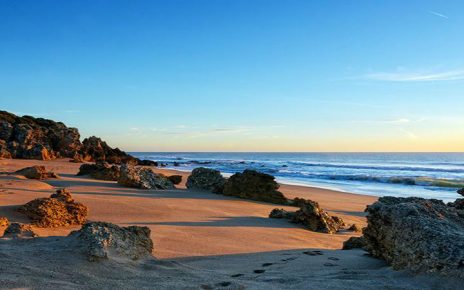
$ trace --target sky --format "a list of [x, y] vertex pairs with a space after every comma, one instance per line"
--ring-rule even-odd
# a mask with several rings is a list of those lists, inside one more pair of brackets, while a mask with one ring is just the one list
[[333, 1], [211, 0], [169, 1], [82, 1], [20, 1], [0, 0], [0, 110], [57, 120], [80, 130], [82, 138], [95, 135], [126, 151], [348, 151], [464, 151], [464, 1]]

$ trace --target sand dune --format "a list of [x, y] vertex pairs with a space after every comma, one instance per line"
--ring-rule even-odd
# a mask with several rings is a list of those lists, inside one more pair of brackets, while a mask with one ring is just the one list
[[[23, 167], [39, 164], [58, 173], [62, 178], [42, 181], [33, 181], [10, 175], [0, 175], [0, 216], [6, 216], [12, 221], [27, 222], [26, 218], [15, 211], [17, 206], [35, 198], [49, 196], [55, 188], [66, 187], [72, 192], [74, 199], [89, 206], [89, 221], [107, 221], [124, 226], [138, 225], [151, 227], [154, 246], [153, 256], [157, 258], [129, 265], [111, 262], [91, 264], [59, 247], [60, 239], [45, 237], [66, 235], [79, 227], [47, 229], [34, 228], [41, 238], [30, 241], [1, 241], [2, 276], [0, 282], [1, 288], [36, 287], [75, 288], [79, 285], [94, 288], [175, 288], [209, 289], [220, 288], [239, 289], [243, 286], [253, 289], [268, 289], [373, 288], [389, 286], [420, 289], [433, 288], [434, 283], [441, 283], [438, 277], [413, 277], [404, 272], [393, 272], [381, 261], [365, 256], [361, 250], [341, 251], [342, 242], [356, 233], [344, 232], [333, 235], [311, 232], [283, 220], [269, 219], [268, 215], [275, 205], [245, 200], [204, 192], [186, 190], [183, 182], [178, 189], [165, 191], [142, 190], [122, 187], [113, 182], [75, 176], [80, 165], [65, 160], [51, 161], [21, 160], [0, 160], [0, 171], [12, 172]], [[283, 185], [281, 190], [289, 197], [303, 197], [318, 201], [324, 209], [343, 218], [349, 223], [365, 224], [364, 207], [375, 201], [375, 197], [352, 194], [314, 188]], [[180, 172], [156, 169], [168, 175]], [[310, 251], [321, 250], [322, 255]], [[187, 173], [181, 173], [185, 181]], [[447, 281], [452, 289], [453, 281]]]

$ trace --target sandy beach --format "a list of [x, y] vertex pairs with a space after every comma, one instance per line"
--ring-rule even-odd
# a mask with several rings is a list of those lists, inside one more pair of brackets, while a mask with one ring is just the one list
[[[157, 262], [151, 266], [162, 267], [164, 271], [147, 271], [147, 266], [131, 266], [131, 273], [135, 276], [124, 282], [118, 281], [118, 286], [129, 287], [146, 287], [145, 282], [157, 276], [164, 282], [158, 285], [162, 288], [197, 288], [210, 281], [227, 282], [227, 287], [242, 287], [282, 289], [289, 288], [304, 288], [311, 289], [317, 285], [329, 285], [333, 288], [388, 286], [393, 283], [399, 287], [413, 288], [430, 287], [430, 277], [412, 277], [402, 272], [391, 271], [382, 261], [365, 256], [365, 252], [361, 250], [341, 251], [342, 243], [352, 236], [361, 234], [348, 231], [331, 234], [312, 232], [284, 220], [268, 219], [269, 211], [279, 206], [186, 189], [184, 184], [189, 173], [160, 169], [155, 170], [166, 175], [183, 174], [183, 181], [176, 190], [157, 191], [122, 187], [115, 182], [96, 180], [89, 177], [75, 176], [80, 165], [63, 160], [45, 161], [0, 159], [0, 172], [11, 172], [27, 166], [42, 165], [59, 174], [60, 178], [41, 181], [26, 179], [22, 176], [1, 174], [0, 179], [0, 216], [6, 216], [10, 221], [28, 223], [27, 218], [15, 211], [18, 206], [38, 197], [48, 197], [55, 189], [66, 187], [71, 191], [75, 199], [89, 207], [88, 221], [108, 221], [122, 226], [135, 225], [150, 227], [154, 244], [153, 254]], [[339, 192], [317, 188], [287, 185], [282, 185], [281, 190], [288, 197], [302, 197], [317, 201], [329, 213], [340, 216], [349, 224], [355, 223], [365, 226], [364, 208], [375, 201], [376, 197]], [[12, 285], [2, 288], [30, 287], [38, 273], [43, 271], [58, 274], [62, 270], [34, 264], [34, 259], [27, 259], [24, 263], [35, 269], [28, 274], [6, 261], [9, 273], [0, 280], [5, 285]], [[109, 272], [107, 268], [90, 270], [89, 266], [82, 266], [81, 276], [96, 271], [105, 271], [98, 278], [62, 278], [57, 285], [64, 288], [69, 279], [76, 279], [90, 287], [108, 286], [109, 281], [119, 274], [116, 270]], [[33, 228], [42, 238], [27, 247], [47, 249], [47, 237], [64, 236], [81, 227], [62, 227], [53, 229]], [[14, 250], [7, 251], [3, 249], [1, 253], [7, 261], [16, 259]], [[167, 278], [181, 268], [186, 273], [175, 276], [183, 281], [172, 281]], [[322, 251], [322, 255], [311, 255], [306, 252], [315, 249]], [[135, 277], [146, 277], [140, 282], [132, 281]], [[37, 283], [49, 283], [50, 279], [44, 278]], [[23, 279], [14, 279], [14, 275], [22, 275]]]

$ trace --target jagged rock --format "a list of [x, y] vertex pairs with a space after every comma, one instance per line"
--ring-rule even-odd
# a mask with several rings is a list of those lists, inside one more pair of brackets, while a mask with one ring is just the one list
[[118, 181], [119, 184], [131, 187], [146, 189], [157, 189], [162, 190], [173, 189], [175, 188], [172, 182], [165, 176], [161, 174], [154, 173], [151, 169], [147, 168], [142, 168], [136, 167], [130, 164], [122, 164], [120, 170], [120, 175]]
[[294, 212], [289, 212], [283, 209], [273, 209], [269, 215], [270, 218], [283, 218], [287, 219], [291, 222], [304, 225], [308, 229], [312, 231], [327, 233], [335, 233], [341, 229], [345, 225], [342, 219], [335, 216], [331, 216], [324, 211], [320, 208], [318, 203], [313, 201], [299, 198], [295, 198], [291, 204], [300, 208], [300, 209]]
[[83, 163], [84, 161], [82, 155], [76, 152], [73, 157], [69, 160], [69, 162], [78, 163]]
[[88, 211], [86, 206], [73, 200], [70, 193], [65, 189], [59, 189], [56, 193], [51, 195], [50, 198], [40, 198], [32, 200], [19, 208], [18, 211], [24, 214], [30, 218], [33, 224], [39, 227], [53, 227], [85, 224]]
[[366, 208], [368, 225], [363, 231], [367, 243], [366, 248], [373, 256], [383, 259], [395, 269], [407, 269], [417, 272], [436, 272], [446, 275], [464, 278], [464, 217], [458, 214], [458, 210], [454, 207], [445, 205], [441, 200], [414, 198], [381, 197], [378, 201]]
[[81, 165], [78, 173], [77, 174], [78, 176], [83, 175], [89, 175], [95, 179], [104, 180], [117, 181], [119, 178], [120, 174], [120, 170], [118, 166], [114, 165], [112, 166], [105, 162], [98, 162], [95, 164], [83, 164]]
[[82, 143], [80, 141], [80, 134], [76, 128], [69, 128], [63, 123], [41, 118], [36, 118], [29, 116], [20, 117], [4, 111], [0, 111], [0, 158], [12, 158], [35, 159], [46, 160], [65, 157], [72, 158], [72, 162], [91, 161], [105, 161], [118, 164], [130, 160], [141, 161], [116, 148], [113, 149], [100, 139], [94, 136], [84, 139]]
[[457, 193], [463, 196], [464, 196], [464, 188], [457, 190]]
[[81, 153], [84, 161], [105, 161], [109, 163], [114, 163], [118, 164], [126, 162], [133, 160], [137, 164], [139, 160], [129, 155], [117, 148], [112, 148], [99, 138], [94, 136], [92, 136], [84, 139], [82, 143]]
[[132, 260], [136, 260], [151, 255], [153, 248], [153, 243], [150, 237], [151, 230], [147, 227], [132, 226], [126, 227], [120, 227], [114, 224], [103, 222], [93, 222], [85, 224], [79, 231], [72, 232], [68, 237], [73, 237], [80, 241], [89, 260], [96, 261], [104, 259], [113, 259], [128, 258]]
[[182, 181], [182, 175], [173, 175], [166, 177], [175, 185], [177, 185], [181, 183]]
[[252, 170], [246, 170], [241, 173], [237, 173], [231, 176], [225, 183], [223, 193], [225, 195], [266, 202], [278, 204], [288, 204], [287, 198], [278, 190], [279, 186], [275, 180], [274, 176], [262, 173]]
[[287, 211], [283, 209], [274, 208], [269, 215], [269, 218], [275, 218], [280, 219], [284, 218], [287, 219], [291, 219], [294, 212], [292, 213]]
[[291, 220], [292, 222], [304, 225], [307, 228], [312, 231], [327, 233], [335, 233], [341, 229], [344, 225], [343, 221], [340, 217], [330, 216], [328, 213], [321, 209], [318, 203], [311, 200], [308, 200], [296, 198], [294, 200], [294, 204], [298, 205], [300, 209], [296, 211]]
[[29, 238], [36, 237], [37, 235], [32, 229], [30, 225], [18, 223], [12, 223], [5, 229], [4, 233], [3, 238]]
[[351, 237], [343, 243], [343, 250], [357, 249], [358, 248], [364, 249], [366, 246], [366, 242], [365, 238], [361, 236], [362, 237]]
[[[457, 199], [453, 202], [448, 203], [448, 207], [449, 206], [455, 207], [458, 210], [464, 210], [464, 198], [459, 198]], [[459, 213], [461, 213], [460, 211]], [[463, 215], [462, 213], [461, 215]]]
[[348, 229], [348, 230], [356, 232], [362, 232], [362, 227], [357, 224], [352, 224]]
[[216, 193], [222, 193], [225, 181], [225, 179], [218, 170], [201, 167], [194, 169], [191, 173], [191, 175], [187, 178], [186, 187], [191, 189], [195, 189], [206, 190]]
[[37, 179], [41, 180], [51, 178], [58, 178], [58, 175], [53, 172], [47, 172], [44, 166], [33, 166], [31, 167], [27, 167], [19, 170], [14, 173], [21, 175], [22, 175], [29, 179]]
[[8, 219], [5, 217], [0, 217], [0, 227], [4, 227], [9, 225], [10, 224]]

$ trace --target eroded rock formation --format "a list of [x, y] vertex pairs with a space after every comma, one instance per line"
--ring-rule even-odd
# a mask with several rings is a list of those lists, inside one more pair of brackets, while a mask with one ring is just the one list
[[40, 180], [52, 178], [58, 178], [58, 175], [53, 172], [47, 172], [44, 166], [30, 166], [32, 167], [27, 167], [19, 170], [14, 173], [21, 175], [22, 175], [29, 179], [36, 179]]
[[381, 197], [378, 201], [366, 208], [368, 225], [363, 231], [366, 242], [366, 248], [371, 254], [388, 262], [395, 269], [407, 269], [418, 272], [438, 272], [442, 274], [464, 278], [464, 212], [453, 206], [447, 206], [442, 201], [430, 199], [412, 198]]
[[12, 223], [5, 229], [4, 233], [3, 238], [14, 238], [12, 239], [21, 238], [32, 238], [37, 236], [37, 234], [33, 231], [31, 226], [26, 224], [16, 223]]
[[78, 176], [85, 175], [89, 175], [96, 179], [103, 180], [118, 181], [120, 174], [120, 170], [118, 166], [114, 165], [110, 165], [106, 162], [98, 162], [94, 164], [85, 163], [81, 165], [77, 174]]
[[284, 218], [289, 220], [290, 222], [300, 224], [309, 230], [318, 232], [329, 233], [335, 233], [344, 227], [345, 225], [342, 219], [338, 217], [334, 216], [330, 216], [328, 213], [321, 209], [318, 203], [313, 201], [297, 198], [293, 201], [293, 205], [298, 206], [300, 209], [294, 212], [289, 212], [285, 210], [281, 209], [273, 209], [268, 217], [273, 218]]
[[289, 204], [287, 199], [279, 190], [278, 192], [279, 185], [275, 180], [274, 176], [262, 173], [252, 170], [246, 170], [241, 173], [237, 173], [231, 176], [225, 183], [223, 193], [225, 195], [266, 202], [278, 204]]
[[132, 260], [136, 260], [144, 257], [151, 256], [153, 248], [153, 243], [150, 237], [151, 232], [149, 228], [136, 226], [122, 227], [106, 222], [93, 222], [85, 224], [80, 230], [71, 233], [68, 238], [76, 238], [90, 261], [96, 261], [104, 259], [121, 258], [127, 258]]
[[122, 164], [120, 168], [120, 175], [118, 181], [119, 184], [126, 186], [139, 188], [146, 189], [156, 189], [161, 190], [174, 189], [175, 187], [173, 183], [165, 176], [161, 174], [154, 173], [151, 169], [142, 167], [136, 167], [131, 164]]
[[225, 179], [218, 170], [210, 169], [202, 167], [194, 169], [191, 173], [191, 175], [187, 178], [186, 187], [192, 189], [197, 189], [210, 191], [216, 193], [222, 193], [225, 182]]
[[18, 211], [28, 216], [33, 224], [39, 227], [53, 227], [85, 224], [88, 211], [86, 206], [80, 203], [74, 201], [69, 191], [65, 189], [60, 189], [54, 194], [53, 194], [48, 198], [40, 198], [32, 200], [19, 208]]
[[362, 237], [351, 237], [343, 243], [343, 250], [358, 249], [364, 249], [366, 246], [366, 242], [365, 238], [361, 236]]

